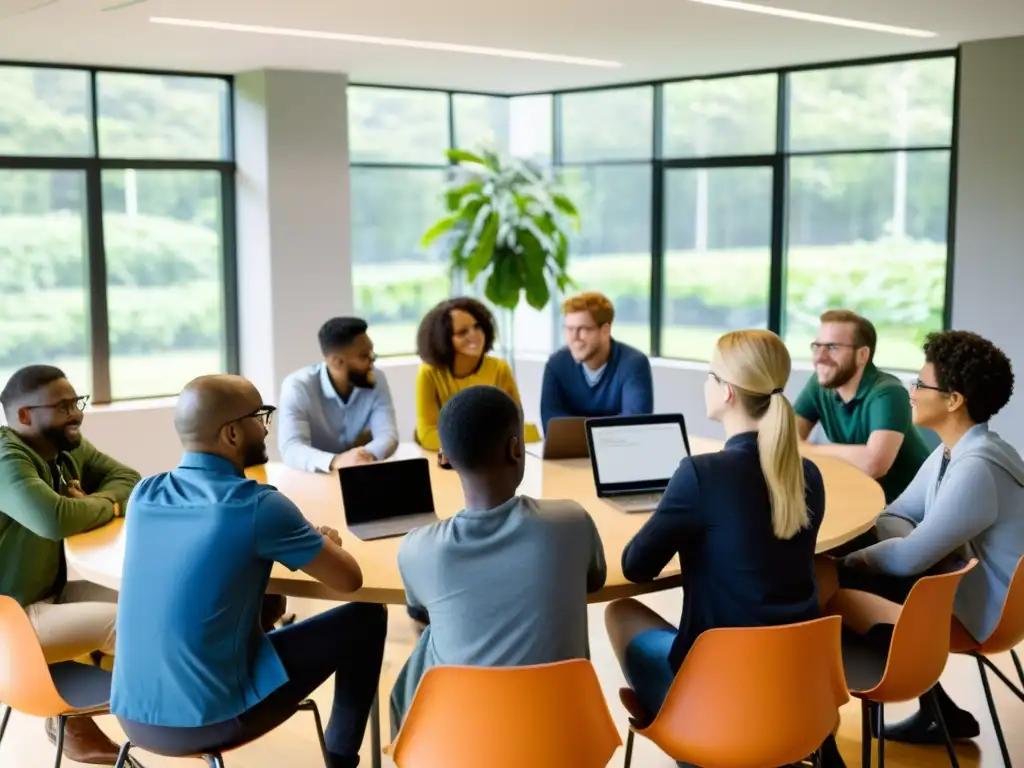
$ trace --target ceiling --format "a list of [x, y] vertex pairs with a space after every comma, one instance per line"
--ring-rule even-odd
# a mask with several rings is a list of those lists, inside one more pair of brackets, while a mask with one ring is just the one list
[[[232, 73], [260, 67], [348, 72], [354, 82], [426, 86], [511, 93], [685, 76], [951, 48], [970, 40], [1024, 35], [1024, 0], [756, 0], [764, 5], [937, 32], [932, 38], [907, 37], [737, 11], [678, 0], [393, 0], [41, 0], [0, 0], [0, 58], [13, 60]], [[151, 24], [150, 17], [167, 17], [503, 48], [621, 62], [621, 68], [604, 68], [452, 52]]]

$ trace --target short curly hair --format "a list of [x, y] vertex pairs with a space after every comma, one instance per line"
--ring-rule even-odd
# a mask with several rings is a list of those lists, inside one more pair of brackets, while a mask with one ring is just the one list
[[496, 326], [494, 318], [489, 309], [479, 300], [469, 297], [455, 297], [441, 302], [428, 312], [421, 321], [417, 335], [417, 351], [420, 358], [429, 365], [451, 371], [454, 364], [455, 352], [452, 340], [453, 328], [451, 317], [452, 311], [460, 310], [473, 316], [483, 331], [485, 338], [484, 350], [481, 356], [481, 365], [484, 358], [493, 348], [496, 337]]
[[1010, 360], [1003, 351], [986, 339], [975, 333], [967, 331], [947, 331], [928, 334], [923, 348], [926, 362], [934, 366], [938, 387], [947, 392], [957, 392], [964, 397], [968, 414], [972, 421], [979, 424], [987, 422], [1007, 404], [1013, 392], [1014, 377]]

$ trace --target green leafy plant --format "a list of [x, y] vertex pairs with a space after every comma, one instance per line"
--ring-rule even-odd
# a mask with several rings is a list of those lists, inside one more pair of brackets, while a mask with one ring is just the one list
[[575, 205], [565, 196], [552, 176], [528, 161], [503, 158], [489, 149], [477, 154], [452, 148], [446, 152], [449, 161], [457, 164], [444, 190], [447, 213], [422, 236], [422, 246], [429, 246], [443, 236], [452, 274], [462, 273], [468, 285], [485, 275], [484, 295], [495, 306], [514, 311], [523, 295], [530, 306], [539, 310], [548, 305], [553, 285], [563, 291], [574, 284], [567, 272], [569, 245], [566, 225], [579, 226], [579, 215]]

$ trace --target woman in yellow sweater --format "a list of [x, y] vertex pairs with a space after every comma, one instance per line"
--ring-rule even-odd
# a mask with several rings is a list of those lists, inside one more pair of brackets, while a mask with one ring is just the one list
[[439, 413], [444, 404], [456, 393], [475, 385], [492, 385], [500, 388], [521, 404], [519, 393], [510, 366], [504, 360], [488, 355], [494, 345], [496, 333], [493, 315], [484, 304], [474, 298], [460, 297], [443, 301], [428, 312], [421, 322], [417, 337], [418, 354], [423, 362], [418, 370], [416, 384], [417, 418], [416, 441], [427, 450], [439, 450], [437, 427]]

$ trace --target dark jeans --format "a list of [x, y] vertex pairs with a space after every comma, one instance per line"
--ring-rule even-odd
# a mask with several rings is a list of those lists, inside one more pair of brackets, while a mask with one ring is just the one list
[[292, 716], [301, 702], [306, 699], [333, 674], [335, 678], [333, 705], [324, 738], [336, 766], [356, 766], [371, 707], [377, 692], [387, 628], [386, 607], [374, 604], [353, 603], [340, 606], [268, 634], [289, 677], [287, 683], [249, 710], [233, 719], [212, 725], [188, 728], [147, 725], [119, 719], [131, 742], [142, 748], [165, 756], [176, 757], [222, 751], [256, 739], [274, 729]]

